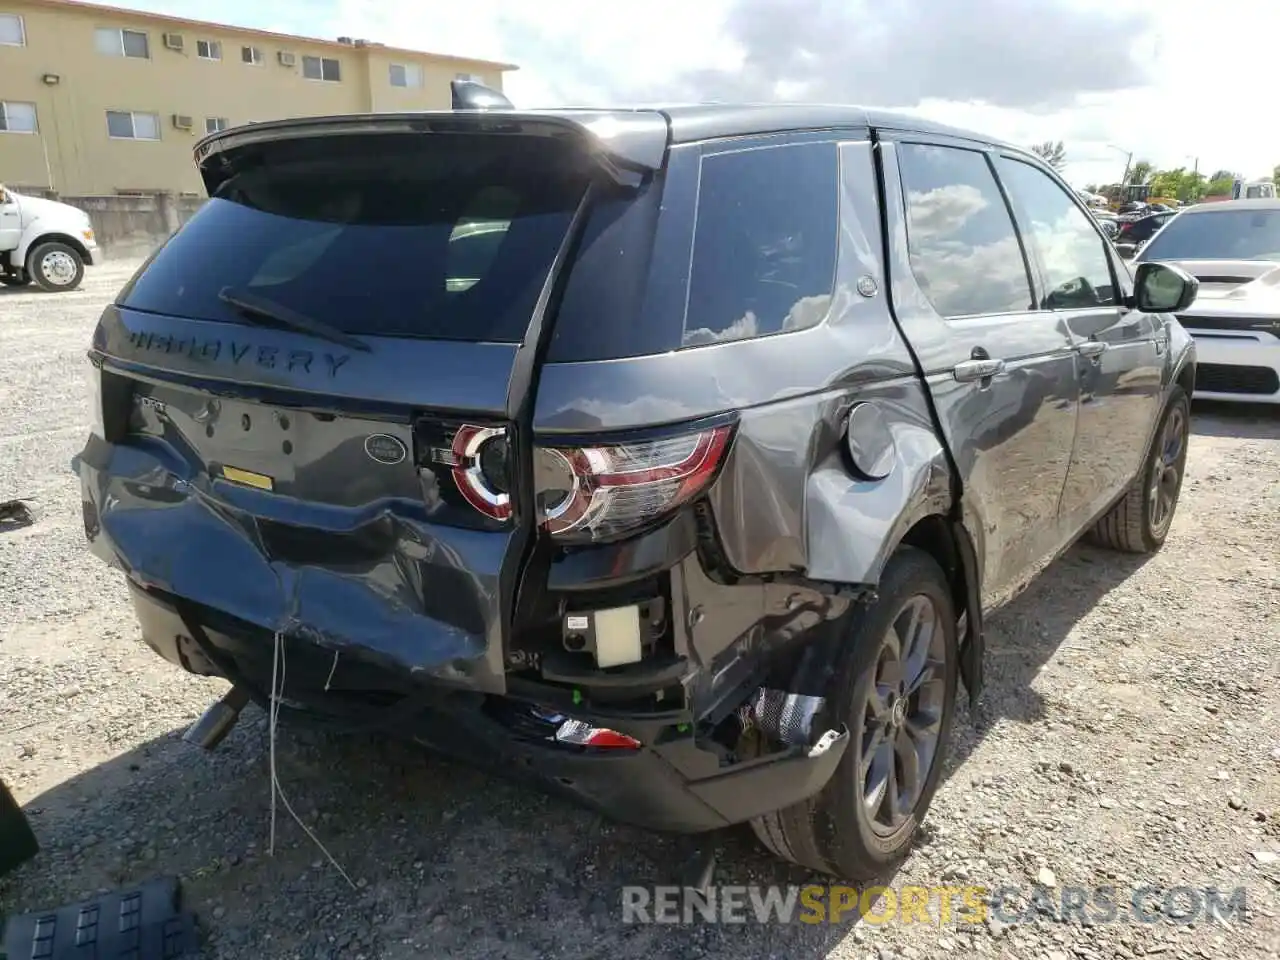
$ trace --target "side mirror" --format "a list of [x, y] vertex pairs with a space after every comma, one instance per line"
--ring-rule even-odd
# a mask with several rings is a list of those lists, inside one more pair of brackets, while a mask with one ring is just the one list
[[1175, 313], [1188, 308], [1194, 301], [1198, 293], [1199, 281], [1182, 270], [1170, 264], [1153, 261], [1139, 263], [1135, 273], [1134, 304], [1137, 309], [1153, 313]]

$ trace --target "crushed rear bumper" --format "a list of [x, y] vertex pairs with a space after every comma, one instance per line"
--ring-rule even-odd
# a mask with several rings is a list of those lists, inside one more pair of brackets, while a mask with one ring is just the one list
[[[543, 710], [533, 703], [432, 685], [423, 687], [376, 668], [332, 670], [329, 656], [307, 640], [283, 639], [288, 676], [298, 687], [287, 686], [280, 700], [287, 709], [413, 739], [439, 752], [507, 778], [524, 781], [626, 823], [660, 831], [694, 833], [723, 828], [801, 801], [820, 791], [834, 773], [849, 743], [847, 728], [813, 748], [796, 746], [755, 760], [722, 766], [717, 755], [699, 748], [683, 710], [662, 714], [574, 710], [572, 718], [632, 736], [644, 746], [635, 750], [583, 748], [554, 741], [555, 723], [539, 724]], [[266, 698], [273, 646], [258, 630], [129, 583], [145, 640], [162, 657], [193, 672], [224, 676], [246, 686], [260, 702]], [[190, 627], [195, 618], [211, 621]]]

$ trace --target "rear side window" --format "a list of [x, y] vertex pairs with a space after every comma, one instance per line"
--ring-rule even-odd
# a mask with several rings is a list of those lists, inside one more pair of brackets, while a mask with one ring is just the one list
[[949, 317], [1033, 310], [1030, 283], [1023, 252], [1006, 204], [984, 155], [973, 150], [905, 143], [900, 148], [900, 165], [906, 208], [910, 262], [917, 282], [940, 316]]
[[1045, 272], [1045, 294], [1042, 305], [1045, 309], [1083, 309], [1116, 304], [1116, 299], [1110, 264], [1101, 234], [1087, 214], [1078, 207], [1067, 192], [1043, 172], [1023, 162], [1002, 157], [995, 162], [1005, 187], [1026, 218]]
[[707, 155], [702, 158], [683, 347], [763, 336], [815, 325], [827, 315], [833, 290], [838, 240], [839, 199], [837, 149], [835, 143], [807, 143], [764, 147]]
[[201, 320], [241, 322], [242, 316], [219, 296], [224, 289], [247, 292], [352, 334], [516, 343], [524, 337], [537, 297], [592, 174], [588, 160], [568, 143], [473, 134], [385, 135], [286, 141], [248, 148], [232, 161], [240, 168], [166, 245], [124, 294], [124, 307]]
[[839, 222], [838, 156], [835, 142], [811, 142], [732, 149], [686, 145], [672, 149], [665, 171], [636, 191], [598, 192], [557, 315], [547, 359], [553, 362], [578, 362], [662, 354], [681, 348], [767, 335], [818, 324], [827, 314], [835, 277]]

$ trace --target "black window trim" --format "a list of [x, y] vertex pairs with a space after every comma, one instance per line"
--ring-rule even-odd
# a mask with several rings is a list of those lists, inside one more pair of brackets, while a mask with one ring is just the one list
[[1030, 223], [1030, 217], [1005, 185], [994, 160], [998, 157], [1013, 162], [1021, 163], [1047, 175], [1067, 196], [1074, 206], [1084, 214], [1087, 222], [1092, 226], [1110, 273], [1112, 288], [1115, 292], [1116, 300], [1114, 304], [1085, 308], [1047, 308], [1042, 305], [1048, 290], [1048, 272], [1033, 231], [1029, 232], [1025, 245], [1034, 257], [1037, 280], [1035, 298], [1035, 310], [1053, 313], [1071, 313], [1075, 314], [1121, 310], [1129, 291], [1122, 287], [1111, 251], [1112, 244], [1077, 195], [1048, 164], [1036, 161], [1017, 151], [1005, 149], [994, 149], [989, 152], [988, 160], [1014, 217], [1016, 228], [1021, 236], [1023, 223]]
[[[1031, 255], [1009, 195], [995, 168], [993, 156], [1000, 149], [988, 142], [909, 131], [877, 130], [877, 139], [893, 143], [899, 147], [917, 145], [956, 149], [978, 154], [983, 158], [1001, 196], [1020, 249], [1030, 300], [1026, 309], [960, 315], [949, 317], [934, 309], [939, 319], [948, 324], [978, 318], [1018, 317], [1038, 311], [1043, 292], [1043, 283], [1038, 266], [1033, 269]], [[896, 166], [902, 200], [901, 214], [909, 250], [910, 238], [909, 190], [904, 180], [903, 155], [900, 149], [895, 152]], [[911, 266], [914, 282], [919, 282]]]
[[[687, 332], [688, 312], [693, 285], [693, 267], [697, 238], [704, 160], [712, 157], [819, 144], [829, 145], [835, 154], [837, 188], [833, 199], [836, 206], [835, 231], [832, 241], [835, 251], [830, 282], [830, 294], [834, 300], [841, 267], [840, 258], [841, 228], [845, 212], [841, 187], [843, 171], [840, 144], [857, 140], [857, 128], [814, 131], [798, 131], [715, 139], [692, 143], [688, 146], [697, 150], [696, 178], [692, 219], [688, 237], [688, 245], [681, 313], [681, 330]], [[769, 340], [783, 336], [794, 336], [827, 326], [831, 319], [831, 305], [821, 320], [808, 326], [787, 330], [783, 329], [746, 338], [706, 343], [683, 344], [675, 348], [679, 353], [744, 341]]]

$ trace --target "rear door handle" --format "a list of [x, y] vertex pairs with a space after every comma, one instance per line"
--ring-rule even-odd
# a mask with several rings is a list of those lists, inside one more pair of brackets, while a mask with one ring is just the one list
[[1100, 357], [1108, 348], [1108, 344], [1102, 341], [1090, 340], [1077, 344], [1075, 348], [1076, 352], [1083, 357], [1092, 359]]
[[988, 379], [1002, 372], [1005, 367], [1005, 361], [1000, 359], [972, 359], [956, 364], [952, 371], [956, 381], [965, 382]]

